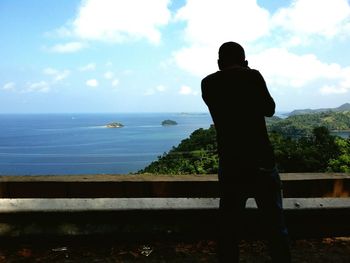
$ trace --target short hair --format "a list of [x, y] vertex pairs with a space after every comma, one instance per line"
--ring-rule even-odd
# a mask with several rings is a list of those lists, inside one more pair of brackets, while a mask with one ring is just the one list
[[226, 64], [231, 63], [241, 63], [245, 61], [245, 52], [242, 46], [239, 44], [235, 42], [225, 42], [220, 46], [219, 51], [219, 60], [220, 60]]

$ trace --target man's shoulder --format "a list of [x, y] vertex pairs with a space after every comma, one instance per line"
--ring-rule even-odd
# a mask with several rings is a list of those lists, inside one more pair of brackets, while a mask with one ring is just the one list
[[261, 75], [260, 71], [256, 69], [249, 69], [249, 70], [252, 74]]
[[202, 79], [202, 83], [205, 82], [206, 82], [213, 79], [217, 78], [218, 74], [219, 76], [219, 71], [217, 71], [208, 75]]
[[[261, 76], [261, 74], [258, 70], [244, 67], [238, 67], [236, 68], [230, 69], [235, 72], [240, 72], [239, 74], [251, 76]], [[210, 82], [211, 81], [215, 81], [215, 80], [220, 78], [225, 75], [227, 74], [224, 74], [230, 71], [230, 70], [226, 70], [224, 71], [217, 71], [208, 75], [202, 79], [202, 83]]]
[[222, 74], [227, 73], [236, 72], [256, 74], [261, 74], [259, 70], [247, 67], [243, 67], [237, 66], [238, 67], [234, 67], [223, 70], [220, 70], [212, 73], [208, 75], [204, 78], [203, 79], [216, 77]]
[[260, 76], [260, 72], [256, 69], [254, 69], [247, 67], [242, 67], [238, 69], [243, 73], [243, 72], [247, 74], [257, 75], [258, 73]]
[[249, 79], [258, 79], [262, 77], [262, 75], [259, 70], [250, 68], [248, 67], [243, 67], [238, 70], [240, 71], [242, 76], [244, 76]]

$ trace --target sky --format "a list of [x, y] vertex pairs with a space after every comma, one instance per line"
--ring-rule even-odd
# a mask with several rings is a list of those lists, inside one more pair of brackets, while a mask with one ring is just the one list
[[239, 42], [245, 49], [249, 66], [260, 71], [264, 77], [270, 92], [276, 103], [277, 111], [290, 111], [295, 109], [336, 107], [350, 101], [350, 2], [346, 0], [281, 0], [277, 1], [257, 0], [93, 0], [0, 0], [0, 113], [56, 113], [153, 112], [206, 112], [207, 108], [201, 97], [200, 85], [201, 79], [217, 70], [217, 54], [219, 46], [226, 41]]

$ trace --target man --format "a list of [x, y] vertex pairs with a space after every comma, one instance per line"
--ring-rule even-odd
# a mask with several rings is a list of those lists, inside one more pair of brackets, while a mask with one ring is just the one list
[[220, 205], [218, 252], [220, 262], [239, 262], [239, 230], [243, 226], [242, 217], [246, 202], [249, 197], [254, 197], [260, 212], [262, 222], [270, 243], [272, 262], [286, 263], [290, 262], [288, 234], [284, 221], [282, 208], [281, 187], [279, 175], [275, 166], [274, 153], [266, 129], [265, 116], [269, 117], [273, 115], [275, 110], [275, 104], [267, 89], [264, 79], [258, 71], [249, 68], [243, 47], [236, 42], [225, 42], [219, 49], [218, 65], [220, 70], [204, 78], [201, 83], [202, 97], [208, 107], [216, 129], [218, 147], [219, 163]]

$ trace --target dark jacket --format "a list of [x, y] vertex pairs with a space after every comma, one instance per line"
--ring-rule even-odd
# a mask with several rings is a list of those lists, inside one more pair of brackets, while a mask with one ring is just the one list
[[273, 151], [267, 133], [265, 121], [265, 116], [269, 117], [273, 115], [275, 110], [275, 104], [267, 89], [265, 81], [259, 71], [251, 69], [247, 67], [234, 66], [214, 73], [204, 78], [201, 83], [202, 97], [208, 107], [214, 123], [217, 133], [218, 149], [221, 169], [225, 171], [245, 166], [254, 167], [272, 168], [275, 164]]

